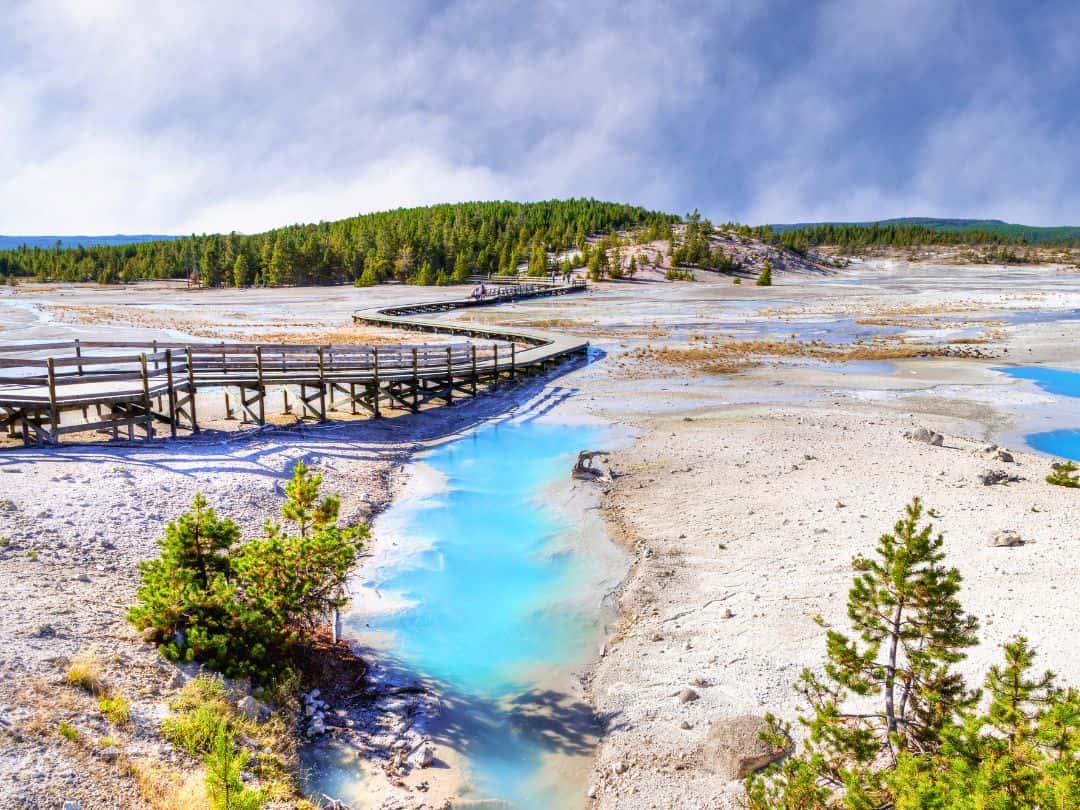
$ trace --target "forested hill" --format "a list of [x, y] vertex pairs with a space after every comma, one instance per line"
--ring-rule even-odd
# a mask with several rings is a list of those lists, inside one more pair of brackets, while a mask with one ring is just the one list
[[583, 245], [588, 234], [635, 226], [660, 232], [679, 217], [628, 205], [584, 199], [525, 202], [473, 202], [404, 209], [368, 214], [333, 222], [289, 226], [254, 235], [214, 234], [115, 246], [103, 245], [70, 248], [22, 248], [0, 252], [0, 275], [30, 276], [41, 280], [114, 282], [141, 279], [184, 278], [197, 273], [203, 284], [233, 286], [350, 283], [373, 284], [390, 279], [423, 284], [463, 281], [471, 274], [511, 272], [536, 249], [557, 250]]
[[58, 245], [63, 248], [71, 248], [79, 246], [120, 245], [153, 241], [172, 240], [180, 237], [170, 235], [144, 234], [133, 235], [118, 234], [114, 235], [90, 236], [10, 236], [0, 235], [0, 251], [14, 250], [24, 246], [31, 248], [54, 248]]
[[977, 244], [1080, 245], [1080, 227], [1072, 226], [1045, 227], [1009, 223], [999, 220], [922, 218], [900, 218], [875, 222], [775, 224], [765, 227], [781, 238], [784, 243], [797, 247], [801, 245], [835, 245], [843, 247], [856, 247], [870, 245], [911, 246], [921, 244]]

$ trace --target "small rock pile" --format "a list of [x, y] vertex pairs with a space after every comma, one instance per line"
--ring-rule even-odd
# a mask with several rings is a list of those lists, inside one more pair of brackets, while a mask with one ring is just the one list
[[305, 734], [308, 738], [313, 738], [327, 734], [327, 718], [330, 708], [326, 702], [320, 699], [320, 690], [316, 688], [309, 692], [300, 694], [304, 706], [303, 715], [307, 722]]

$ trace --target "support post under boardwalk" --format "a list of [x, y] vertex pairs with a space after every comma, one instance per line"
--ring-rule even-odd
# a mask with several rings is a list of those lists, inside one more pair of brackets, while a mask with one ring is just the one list
[[373, 347], [373, 374], [372, 397], [372, 408], [373, 418], [381, 418], [380, 403], [379, 356], [377, 347]]
[[[47, 363], [48, 390], [50, 410], [50, 435], [49, 442], [53, 444], [58, 444], [59, 440], [59, 432], [58, 432], [60, 417], [57, 400], [54, 359], [49, 356]], [[41, 439], [41, 432], [39, 427], [38, 432], [39, 444]]]
[[453, 376], [452, 353], [452, 348], [447, 345], [446, 353], [447, 357], [446, 366], [447, 375], [446, 386], [446, 402], [449, 406], [453, 401]]

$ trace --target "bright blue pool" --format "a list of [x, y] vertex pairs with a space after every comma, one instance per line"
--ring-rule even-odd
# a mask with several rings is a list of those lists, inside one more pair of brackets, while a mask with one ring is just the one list
[[[997, 370], [1015, 378], [1031, 381], [1040, 388], [1054, 395], [1073, 398], [1080, 398], [1080, 372], [1037, 366], [1000, 367]], [[1030, 446], [1037, 450], [1053, 455], [1080, 461], [1080, 429], [1067, 428], [1029, 434], [1024, 438]], [[1076, 413], [1076, 421], [1080, 424], [1080, 406]]]
[[597, 654], [610, 613], [601, 602], [626, 572], [626, 558], [603, 533], [600, 518], [574, 504], [568, 477], [578, 450], [604, 447], [605, 432], [593, 427], [505, 421], [484, 427], [421, 455], [408, 491], [375, 522], [374, 557], [362, 567], [352, 610], [344, 619], [346, 636], [434, 686], [444, 709], [430, 730], [435, 741], [456, 751], [467, 762], [471, 798], [500, 798], [523, 810], [584, 807], [587, 769], [597, 728], [590, 709], [574, 695], [572, 676]]

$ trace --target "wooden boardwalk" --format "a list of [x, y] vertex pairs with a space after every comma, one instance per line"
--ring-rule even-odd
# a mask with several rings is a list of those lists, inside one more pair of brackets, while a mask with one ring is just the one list
[[[153, 438], [158, 430], [175, 437], [180, 430], [198, 432], [198, 391], [223, 390], [227, 417], [237, 410], [245, 421], [265, 424], [268, 392], [280, 388], [286, 412], [298, 407], [301, 415], [326, 420], [330, 411], [345, 409], [378, 417], [388, 408], [416, 412], [427, 406], [452, 404], [456, 399], [490, 391], [504, 382], [547, 370], [568, 357], [585, 353], [588, 343], [575, 338], [525, 330], [442, 321], [424, 316], [466, 307], [486, 306], [533, 297], [568, 294], [585, 289], [583, 281], [566, 284], [521, 283], [489, 286], [484, 297], [391, 306], [354, 313], [357, 323], [469, 337], [469, 342], [383, 346], [103, 341], [74, 341], [0, 345], [0, 429], [30, 445], [58, 444], [63, 435], [103, 432], [113, 438]], [[296, 393], [290, 405], [289, 389]]]

